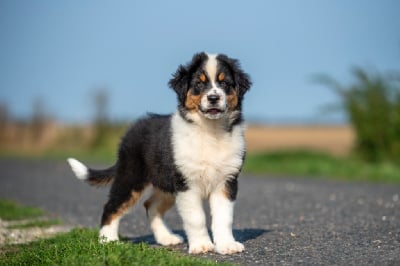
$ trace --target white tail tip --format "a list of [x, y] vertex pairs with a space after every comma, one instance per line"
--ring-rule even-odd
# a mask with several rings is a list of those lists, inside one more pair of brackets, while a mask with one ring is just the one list
[[67, 160], [77, 178], [81, 180], [86, 180], [88, 177], [89, 171], [88, 173], [88, 168], [83, 164], [77, 160], [73, 158], [68, 158]]

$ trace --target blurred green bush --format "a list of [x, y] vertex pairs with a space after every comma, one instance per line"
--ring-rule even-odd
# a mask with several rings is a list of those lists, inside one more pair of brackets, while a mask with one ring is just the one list
[[354, 79], [353, 83], [347, 85], [343, 85], [334, 79], [326, 75], [317, 75], [316, 81], [325, 85], [332, 89], [341, 98], [341, 107], [346, 113], [356, 133], [356, 138], [355, 152], [365, 160], [374, 162], [383, 160], [400, 161], [400, 73], [389, 73], [383, 74], [376, 72], [368, 72], [361, 68], [354, 68], [352, 72]]

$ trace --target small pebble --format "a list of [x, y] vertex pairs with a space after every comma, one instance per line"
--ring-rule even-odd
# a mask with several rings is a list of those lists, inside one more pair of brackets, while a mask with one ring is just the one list
[[392, 199], [395, 203], [396, 202], [399, 200], [399, 196], [400, 195], [397, 194], [393, 195]]

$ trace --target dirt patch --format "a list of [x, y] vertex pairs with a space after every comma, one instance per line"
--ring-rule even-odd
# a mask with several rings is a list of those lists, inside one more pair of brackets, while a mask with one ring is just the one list
[[30, 220], [16, 221], [5, 221], [0, 219], [0, 246], [7, 244], [20, 244], [30, 242], [36, 240], [53, 236], [58, 233], [66, 232], [70, 231], [73, 227], [60, 225], [51, 226], [43, 228], [39, 227], [35, 227], [16, 229], [10, 229], [10, 227], [30, 222]]
[[346, 155], [353, 149], [355, 138], [354, 130], [349, 126], [276, 126], [263, 126], [249, 125], [246, 133], [247, 149], [249, 153], [268, 151], [302, 149], [320, 151], [335, 155]]

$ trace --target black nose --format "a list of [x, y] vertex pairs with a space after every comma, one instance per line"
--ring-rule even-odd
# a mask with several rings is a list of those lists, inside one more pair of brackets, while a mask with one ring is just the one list
[[212, 95], [208, 95], [207, 98], [210, 103], [213, 104], [217, 103], [217, 102], [220, 98], [220, 96], [215, 94], [210, 94]]

